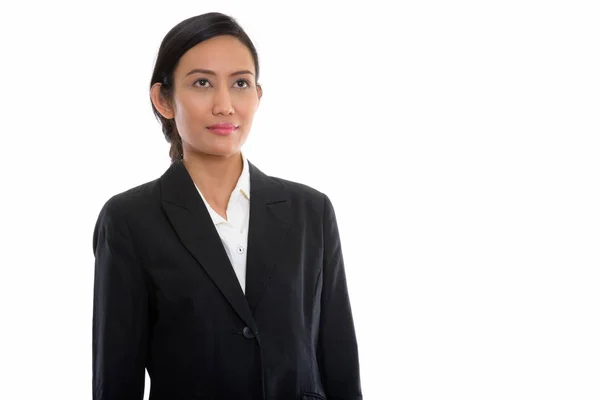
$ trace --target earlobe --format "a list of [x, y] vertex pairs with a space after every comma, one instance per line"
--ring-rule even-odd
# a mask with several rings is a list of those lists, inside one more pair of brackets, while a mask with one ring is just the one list
[[157, 110], [164, 118], [169, 119], [174, 119], [174, 114], [172, 109], [169, 104], [160, 93], [161, 83], [156, 83], [151, 87], [150, 94], [151, 100], [154, 106]]
[[260, 102], [261, 97], [262, 99], [263, 92], [262, 87], [261, 85], [257, 85], [258, 98]]

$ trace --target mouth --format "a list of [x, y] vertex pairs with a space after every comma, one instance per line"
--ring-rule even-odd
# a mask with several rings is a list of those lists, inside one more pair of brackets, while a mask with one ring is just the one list
[[227, 123], [222, 123], [224, 124], [218, 124], [207, 127], [210, 131], [216, 134], [223, 135], [228, 135], [232, 133], [238, 129], [240, 127], [235, 125]]

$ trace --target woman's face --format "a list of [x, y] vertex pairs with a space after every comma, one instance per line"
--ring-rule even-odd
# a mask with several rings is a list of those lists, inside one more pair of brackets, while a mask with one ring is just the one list
[[[182, 141], [184, 154], [199, 153], [214, 155], [232, 155], [238, 153], [246, 140], [252, 125], [253, 118], [262, 96], [262, 89], [256, 85], [254, 61], [248, 48], [234, 36], [222, 35], [202, 42], [187, 51], [181, 58], [174, 72], [174, 91], [170, 109], [166, 111], [165, 117], [174, 119]], [[230, 123], [238, 127], [231, 134], [219, 134], [208, 127], [221, 123]]]

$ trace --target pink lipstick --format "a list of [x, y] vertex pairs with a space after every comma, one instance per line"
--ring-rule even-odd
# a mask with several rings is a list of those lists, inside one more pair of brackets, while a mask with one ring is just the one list
[[238, 126], [235, 125], [230, 123], [219, 123], [206, 127], [211, 131], [216, 134], [223, 135], [228, 135], [238, 129]]

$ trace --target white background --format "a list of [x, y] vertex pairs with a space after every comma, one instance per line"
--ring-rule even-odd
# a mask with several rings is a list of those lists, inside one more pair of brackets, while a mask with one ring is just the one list
[[218, 1], [174, 2], [3, 2], [0, 11], [2, 110], [0, 297], [0, 399], [91, 399], [91, 336], [93, 273], [92, 230], [102, 204], [112, 195], [160, 176], [169, 166], [168, 146], [151, 111], [148, 89], [158, 45], [168, 30], [184, 18], [210, 11], [220, 11], [234, 16], [254, 41], [259, 53], [264, 94], [245, 149], [249, 159], [268, 174], [308, 184], [330, 195], [337, 213], [358, 339], [364, 399], [600, 399], [600, 120], [600, 14], [593, 1], [462, 1], [269, 3]]

